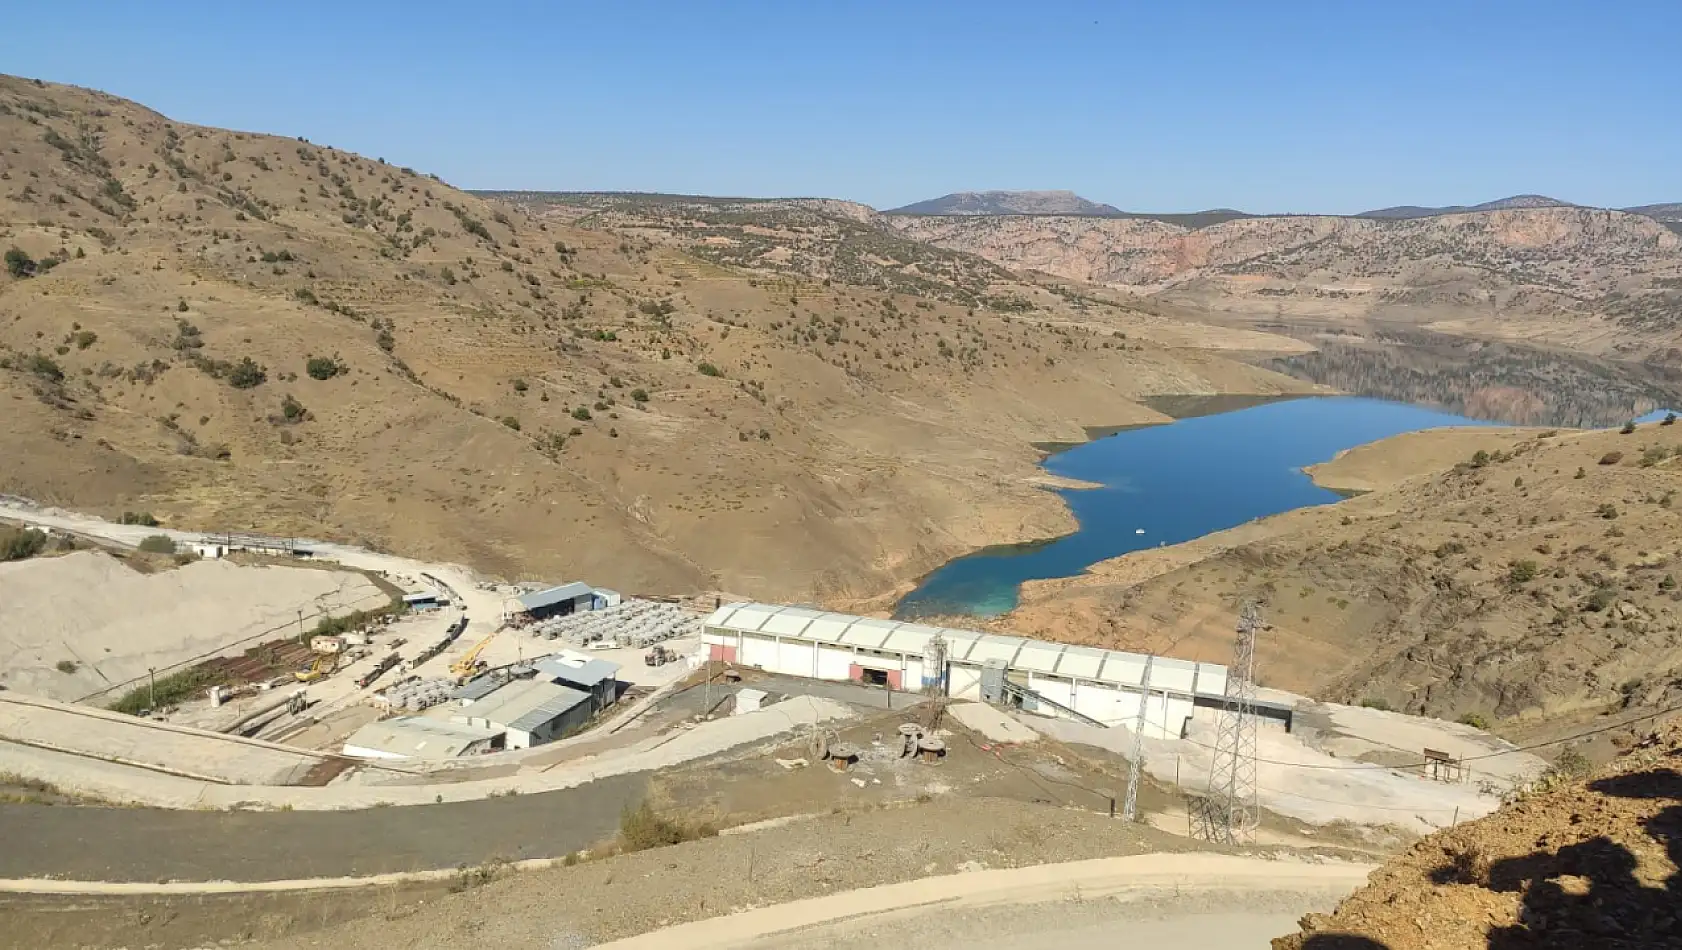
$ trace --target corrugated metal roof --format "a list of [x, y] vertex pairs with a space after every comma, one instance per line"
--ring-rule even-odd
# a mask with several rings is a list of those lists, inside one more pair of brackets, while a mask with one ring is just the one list
[[462, 710], [460, 715], [483, 720], [511, 729], [530, 732], [592, 698], [589, 693], [539, 679], [513, 681]]
[[499, 730], [440, 720], [413, 716], [403, 716], [364, 725], [348, 738], [343, 745], [421, 759], [446, 759], [460, 755], [477, 742], [489, 739], [499, 734]]
[[594, 595], [594, 589], [581, 581], [567, 584], [522, 595], [516, 599], [527, 612], [581, 597]]
[[[937, 635], [946, 641], [948, 660], [978, 666], [993, 658], [1016, 668], [1046, 674], [1137, 688], [1141, 682], [1147, 655], [1106, 650], [951, 628], [945, 628], [760, 603], [738, 603], [721, 606], [705, 622], [706, 627], [720, 627], [767, 635], [789, 636], [807, 640], [912, 654], [926, 654], [928, 641]], [[1224, 690], [1227, 673], [1225, 666], [1160, 657], [1153, 663], [1152, 688], [1217, 696]]]
[[541, 675], [550, 680], [561, 679], [567, 684], [589, 689], [604, 681], [615, 681], [621, 668], [619, 664], [582, 654], [573, 654], [569, 652], [538, 658], [536, 665]]

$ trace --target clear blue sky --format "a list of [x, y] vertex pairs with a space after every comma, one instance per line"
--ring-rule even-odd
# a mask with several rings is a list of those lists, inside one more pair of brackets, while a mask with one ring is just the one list
[[1682, 200], [1682, 0], [1530, 2], [1383, 0], [1088, 3], [1024, 0], [852, 2], [824, 0], [546, 3], [303, 2], [159, 2], [44, 5], [0, 33], [0, 71], [106, 89], [185, 121], [303, 137], [433, 172], [462, 187], [835, 196], [887, 207], [958, 190], [1064, 188], [1131, 210], [1355, 211], [1399, 203], [1470, 203], [1527, 191], [1600, 206]]

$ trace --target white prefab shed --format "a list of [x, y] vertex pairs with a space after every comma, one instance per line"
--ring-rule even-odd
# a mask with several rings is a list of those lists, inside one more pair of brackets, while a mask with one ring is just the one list
[[[1051, 715], [1090, 719], [1109, 725], [1133, 725], [1143, 703], [1148, 731], [1160, 736], [1179, 736], [1199, 697], [1207, 704], [1225, 693], [1225, 666], [911, 623], [760, 603], [740, 603], [722, 606], [706, 620], [703, 635], [710, 657], [781, 674], [830, 680], [858, 680], [912, 691], [937, 683], [953, 698], [981, 700], [983, 669], [998, 665], [1022, 699], [1023, 708]], [[931, 665], [930, 652], [944, 652], [943, 670]], [[930, 647], [937, 637], [943, 644], [939, 651]]]

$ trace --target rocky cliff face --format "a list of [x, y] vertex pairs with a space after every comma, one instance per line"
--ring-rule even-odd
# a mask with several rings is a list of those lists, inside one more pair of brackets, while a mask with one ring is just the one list
[[903, 235], [941, 247], [980, 255], [1004, 265], [1156, 295], [1204, 310], [1329, 317], [1397, 317], [1471, 322], [1468, 332], [1502, 335], [1499, 324], [1521, 321], [1525, 334], [1602, 351], [1653, 353], [1675, 345], [1682, 316], [1682, 237], [1648, 216], [1579, 207], [1540, 207], [1396, 220], [1311, 216], [1240, 219], [1194, 230], [1158, 220], [1043, 217], [884, 216], [884, 223]]

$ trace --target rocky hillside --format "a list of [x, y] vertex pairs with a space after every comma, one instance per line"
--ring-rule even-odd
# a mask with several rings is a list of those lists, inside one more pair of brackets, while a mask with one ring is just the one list
[[924, 215], [1061, 215], [1094, 216], [1120, 215], [1120, 211], [1110, 205], [1092, 202], [1069, 191], [986, 191], [982, 192], [959, 192], [893, 209], [889, 214]]
[[1514, 196], [1469, 206], [1448, 206], [1432, 207], [1409, 205], [1391, 207], [1360, 213], [1356, 217], [1387, 219], [1403, 219], [1475, 212], [1537, 208], [1562, 207], [1575, 207], [1571, 203], [1541, 195], [1528, 194]]
[[[302, 140], [192, 126], [100, 92], [0, 77], [0, 400], [0, 491], [106, 514], [147, 510], [177, 528], [247, 529], [349, 540], [469, 563], [504, 575], [588, 579], [632, 592], [724, 588], [758, 596], [800, 599], [882, 593], [974, 546], [1066, 531], [1071, 519], [1056, 498], [1038, 489], [1031, 440], [1079, 437], [1080, 426], [1160, 418], [1136, 400], [1152, 392], [1272, 391], [1304, 385], [1194, 350], [1166, 322], [1020, 285], [993, 264], [875, 232], [856, 254], [848, 231], [834, 276], [718, 264], [673, 243], [564, 215], [540, 216], [458, 191], [422, 172]], [[821, 228], [840, 228], [845, 209], [816, 202]]]
[[1561, 773], [1487, 817], [1429, 836], [1372, 874], [1367, 885], [1348, 898], [1331, 915], [1311, 914], [1302, 920], [1300, 933], [1273, 940], [1274, 950], [1425, 950], [1429, 948], [1649, 948], [1682, 946], [1682, 918], [1675, 895], [1682, 884], [1682, 777], [1675, 764], [1682, 751], [1682, 727], [1669, 725], [1651, 733], [1637, 747], [1585, 780]]
[[1649, 423], [1631, 432], [1473, 429], [1414, 433], [1354, 450], [1314, 473], [1324, 485], [1365, 494], [1335, 505], [1295, 511], [1191, 542], [1103, 562], [1081, 577], [1026, 584], [1021, 606], [1002, 623], [1015, 630], [1086, 643], [1217, 657], [1229, 654], [1236, 606], [1246, 596], [1262, 597], [1272, 627], [1258, 649], [1263, 684], [1349, 702], [1365, 701], [1448, 719], [1471, 717], [1510, 728], [1682, 703], [1682, 451], [1682, 426]]
[[1011, 269], [1029, 270], [1146, 293], [1193, 312], [1272, 318], [1290, 316], [1337, 320], [1373, 318], [1431, 324], [1444, 332], [1548, 342], [1594, 352], [1671, 359], [1682, 357], [1682, 237], [1650, 216], [1576, 207], [1542, 207], [1390, 220], [1317, 216], [1249, 218], [1193, 229], [1162, 220], [1043, 217], [890, 216], [886, 221], [902, 235], [945, 248], [978, 254]]

